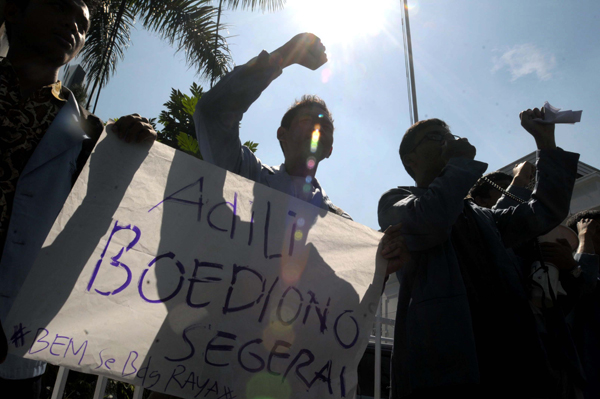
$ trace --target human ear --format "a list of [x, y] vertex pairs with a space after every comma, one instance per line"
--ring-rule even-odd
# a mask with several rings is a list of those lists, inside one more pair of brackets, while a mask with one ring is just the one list
[[286, 135], [287, 131], [287, 129], [283, 127], [279, 127], [277, 131], [277, 137], [279, 141], [284, 141], [284, 136]]
[[417, 158], [415, 153], [412, 153], [405, 155], [403, 159], [402, 160], [403, 164], [408, 167], [414, 171], [415, 171], [417, 165], [416, 158]]

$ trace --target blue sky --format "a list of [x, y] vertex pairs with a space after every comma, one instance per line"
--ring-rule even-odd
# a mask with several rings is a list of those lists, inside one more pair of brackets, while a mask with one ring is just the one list
[[[524, 109], [542, 106], [545, 100], [560, 108], [584, 111], [581, 124], [557, 126], [557, 143], [564, 149], [580, 153], [582, 161], [599, 168], [600, 79], [598, 73], [600, 62], [600, 1], [455, 1], [429, 0], [409, 2], [419, 118], [441, 117], [450, 125], [453, 133], [467, 138], [477, 149], [477, 159], [488, 163], [491, 172], [535, 150], [535, 142], [519, 125], [518, 113]], [[317, 94], [326, 101], [335, 119], [335, 141], [332, 157], [320, 164], [317, 176], [330, 198], [359, 222], [378, 229], [376, 210], [380, 194], [393, 187], [413, 184], [398, 158], [398, 147], [403, 133], [410, 125], [402, 41], [400, 0], [380, 0], [368, 2], [352, 0], [288, 0], [285, 10], [274, 13], [228, 11], [222, 16], [235, 64], [243, 64], [262, 50], [272, 51], [300, 32], [309, 31], [319, 35], [327, 48], [329, 62], [315, 72], [292, 65], [263, 93], [246, 114], [242, 122], [241, 139], [259, 142], [257, 155], [267, 164], [278, 165], [284, 160], [275, 134], [281, 118], [294, 99], [306, 93]], [[115, 75], [103, 90], [96, 113], [104, 120], [135, 112], [157, 118], [173, 87], [186, 92], [194, 80], [208, 90], [209, 83], [198, 78], [194, 69], [186, 66], [183, 55], [140, 27], [133, 33], [132, 44]]]

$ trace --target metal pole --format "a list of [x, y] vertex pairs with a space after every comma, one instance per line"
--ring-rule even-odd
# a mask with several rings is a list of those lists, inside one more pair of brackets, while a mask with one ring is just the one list
[[382, 313], [381, 299], [377, 309], [376, 317], [375, 350], [375, 362], [374, 395], [374, 399], [381, 399], [381, 311]]
[[410, 90], [412, 94], [412, 105], [414, 120], [414, 124], [419, 120], [418, 117], [417, 103], [415, 82], [414, 73], [411, 37], [410, 30], [409, 15], [408, 11], [407, 0], [403, 0], [404, 7], [405, 25], [407, 43], [408, 51], [408, 56], [410, 79]]

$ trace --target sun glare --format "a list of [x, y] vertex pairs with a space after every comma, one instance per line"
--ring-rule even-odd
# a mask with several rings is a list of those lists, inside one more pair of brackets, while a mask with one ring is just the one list
[[288, 6], [292, 11], [301, 30], [314, 33], [319, 36], [325, 45], [350, 42], [360, 37], [378, 35], [385, 28], [386, 15], [389, 10], [391, 2], [387, 1], [368, 2], [355, 0], [290, 0]]

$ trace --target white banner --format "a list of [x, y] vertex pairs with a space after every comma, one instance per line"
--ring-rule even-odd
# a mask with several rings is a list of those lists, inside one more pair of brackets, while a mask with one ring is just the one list
[[381, 233], [323, 210], [157, 143], [150, 146], [125, 144], [111, 134], [101, 139], [56, 221], [21, 292], [4, 325], [11, 353], [127, 382], [185, 398], [347, 398], [355, 396], [357, 379], [356, 368], [368, 341], [385, 274], [385, 262], [377, 254]]

